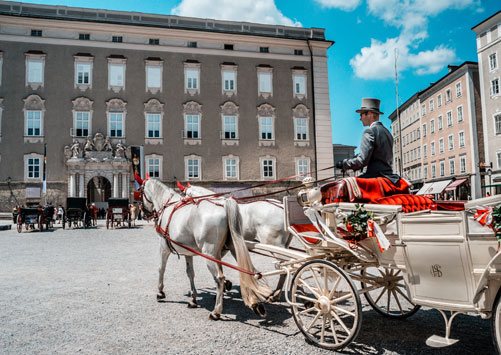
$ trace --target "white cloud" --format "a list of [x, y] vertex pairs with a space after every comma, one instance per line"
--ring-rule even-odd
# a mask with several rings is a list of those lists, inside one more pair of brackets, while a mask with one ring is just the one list
[[445, 66], [457, 60], [454, 49], [441, 45], [433, 49], [419, 50], [421, 43], [429, 36], [427, 31], [429, 18], [436, 16], [446, 10], [457, 10], [469, 8], [480, 9], [480, 0], [367, 0], [368, 9], [370, 14], [381, 19], [387, 24], [398, 28], [402, 31], [398, 37], [388, 39], [384, 42], [372, 38], [370, 47], [363, 47], [360, 53], [349, 61], [358, 77], [365, 79], [386, 79], [394, 77], [395, 48], [398, 48], [398, 71], [412, 70], [419, 75], [429, 74], [438, 72]]
[[291, 19], [283, 15], [276, 7], [274, 0], [205, 0], [182, 0], [180, 4], [171, 11], [173, 15], [224, 20], [252, 22], [259, 23], [292, 26], [302, 26], [299, 22]]
[[355, 9], [360, 5], [361, 1], [362, 0], [314, 0], [319, 3], [324, 7], [331, 8], [335, 8], [346, 11], [351, 11]]

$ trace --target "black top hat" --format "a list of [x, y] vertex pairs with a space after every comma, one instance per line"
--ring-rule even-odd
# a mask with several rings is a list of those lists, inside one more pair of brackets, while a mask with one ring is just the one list
[[356, 110], [357, 113], [368, 112], [373, 112], [381, 115], [383, 113], [379, 111], [380, 105], [380, 101], [379, 99], [371, 98], [363, 98], [362, 101], [362, 105], [360, 109]]

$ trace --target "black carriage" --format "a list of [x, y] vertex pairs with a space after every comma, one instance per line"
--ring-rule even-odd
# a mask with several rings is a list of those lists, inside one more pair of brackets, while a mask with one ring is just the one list
[[129, 202], [127, 198], [110, 198], [108, 201], [108, 207], [106, 215], [106, 228], [112, 228], [117, 225], [120, 224], [125, 226], [126, 223], [129, 228], [131, 227], [131, 220], [130, 215]]
[[55, 209], [54, 206], [50, 205], [46, 205], [46, 206], [42, 208], [40, 228], [41, 231], [44, 227], [48, 230], [48, 229], [53, 227]]
[[86, 228], [91, 226], [91, 217], [89, 211], [87, 207], [87, 202], [86, 198], [78, 197], [67, 197], [66, 208], [63, 218], [62, 225], [64, 230], [66, 223], [70, 229], [73, 225], [73, 227], [81, 227]]
[[18, 209], [17, 218], [17, 229], [20, 234], [24, 223], [26, 230], [32, 230], [37, 229], [40, 231], [44, 230], [42, 224], [43, 220], [42, 213], [43, 211], [41, 207], [23, 207]]

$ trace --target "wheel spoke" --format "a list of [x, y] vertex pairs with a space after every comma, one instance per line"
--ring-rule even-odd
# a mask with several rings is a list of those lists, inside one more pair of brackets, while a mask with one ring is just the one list
[[391, 291], [400, 310], [400, 313], [403, 314], [404, 312], [397, 295], [395, 291], [393, 290]]
[[349, 336], [350, 334], [350, 332], [345, 324], [341, 319], [336, 313], [331, 311], [331, 314], [335, 317], [337, 321], [345, 331]]
[[320, 338], [321, 343], [324, 343], [325, 327], [326, 317], [322, 317], [322, 321], [321, 334], [321, 340]]
[[339, 303], [348, 299], [352, 297], [352, 295], [353, 294], [349, 293], [345, 295], [335, 299], [331, 301], [331, 304], [334, 304]]
[[317, 277], [316, 272], [313, 268], [312, 270], [312, 273], [314, 281], [320, 293], [322, 294], [324, 293], [321, 286], [320, 285], [320, 284]]
[[355, 313], [349, 311], [341, 307], [337, 306], [333, 306], [333, 310], [334, 309], [336, 310], [344, 313], [354, 317], [356, 316]]
[[380, 294], [376, 300], [374, 302], [376, 305], [378, 302], [381, 298], [386, 290], [386, 286], [385, 288], [384, 286]]
[[408, 296], [403, 293], [400, 289], [401, 288], [396, 287], [398, 288], [395, 288], [395, 292], [396, 291], [404, 297], [407, 301], [413, 305], [414, 305], [412, 301], [408, 298]]
[[329, 290], [328, 292], [328, 284], [327, 269], [328, 268], [324, 267], [324, 294], [328, 294]]
[[310, 307], [312, 308], [309, 308], [299, 312], [299, 315], [303, 315], [312, 311], [315, 310], [315, 307]]
[[328, 298], [331, 299], [333, 298], [336, 288], [337, 290], [337, 285], [338, 287], [340, 280], [341, 282], [341, 278], [339, 275], [338, 277], [334, 284], [332, 289], [329, 294]]
[[307, 283], [300, 279], [298, 280], [300, 281], [302, 285], [306, 286], [318, 299], [319, 297], [320, 299], [321, 295], [311, 287]]
[[338, 344], [339, 342], [337, 335], [336, 330], [334, 326], [332, 317], [329, 313], [329, 318], [331, 330], [334, 338], [335, 344]]
[[391, 297], [391, 293], [390, 289], [387, 289], [387, 306], [386, 313], [389, 314], [390, 310], [390, 303]]
[[309, 331], [314, 324], [315, 324], [319, 317], [321, 313], [319, 310], [316, 315], [308, 327], [307, 326], [306, 332], [310, 332]]

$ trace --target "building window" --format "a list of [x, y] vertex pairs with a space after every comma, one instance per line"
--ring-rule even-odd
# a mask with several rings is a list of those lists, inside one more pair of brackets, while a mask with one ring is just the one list
[[443, 128], [443, 118], [444, 117], [440, 116], [437, 118], [438, 124], [438, 130], [442, 130]]
[[192, 139], [196, 139], [200, 138], [199, 123], [199, 116], [197, 115], [185, 115], [185, 137], [183, 138]]
[[431, 177], [432, 179], [436, 178], [436, 168], [435, 164], [432, 164], [431, 167]]
[[74, 136], [77, 137], [88, 137], [90, 134], [90, 113], [88, 112], [74, 112]]
[[42, 134], [42, 111], [26, 111], [26, 136], [41, 136]]
[[152, 45], [158, 45], [160, 44], [159, 39], [151, 38], [149, 40], [149, 44]]
[[452, 99], [451, 93], [451, 89], [447, 89], [446, 92], [446, 103], [451, 101]]
[[466, 173], [466, 156], [461, 156], [460, 159], [460, 173]]
[[449, 111], [446, 113], [447, 117], [447, 125], [448, 127], [452, 126], [453, 122], [452, 117], [452, 111]]
[[451, 133], [448, 137], [448, 150], [450, 151], [454, 149], [454, 137]]
[[43, 158], [39, 155], [32, 154], [32, 155], [25, 156], [25, 168], [26, 170], [25, 175], [28, 181], [29, 180], [41, 180], [41, 174]]
[[79, 36], [79, 40], [90, 40], [90, 34], [88, 33], [80, 33]]
[[275, 176], [275, 159], [273, 158], [261, 158], [261, 175], [263, 179], [273, 179]]
[[423, 179], [426, 179], [424, 180], [428, 179], [428, 166], [424, 166], [423, 171]]
[[190, 157], [185, 157], [185, 171], [186, 179], [189, 180], [197, 180], [201, 179], [201, 160], [199, 157], [193, 156], [188, 156]]
[[458, 106], [457, 109], [457, 119], [458, 123], [463, 121], [463, 108], [462, 106]]
[[426, 114], [426, 106], [424, 103], [422, 106], [422, 116], [425, 116]]
[[145, 60], [146, 80], [146, 92], [149, 91], [154, 94], [159, 93], [157, 92], [162, 92], [162, 85], [163, 65], [163, 61], [159, 60]]
[[422, 127], [423, 137], [426, 137], [427, 133], [427, 126], [425, 122]]
[[444, 151], [444, 140], [445, 139], [441, 138], [439, 140], [439, 153], [443, 153]]
[[296, 175], [301, 175], [297, 177], [298, 178], [296, 179], [301, 181], [309, 172], [310, 174], [310, 160], [311, 159], [302, 157], [300, 158], [296, 158]]
[[306, 75], [302, 75], [297, 74], [293, 75], [294, 95], [296, 97], [298, 97], [302, 95], [304, 97], [306, 94]]
[[260, 47], [260, 53], [269, 53], [269, 47]]
[[271, 117], [260, 117], [259, 119], [260, 135], [260, 139], [263, 140], [273, 140], [273, 118]]
[[233, 71], [223, 71], [223, 91], [235, 91], [236, 89], [236, 73]]
[[38, 37], [42, 37], [42, 30], [36, 29], [32, 29], [31, 32], [31, 36]]
[[224, 173], [224, 179], [227, 180], [237, 180], [239, 177], [239, 168], [238, 170], [239, 161], [237, 157], [231, 156], [227, 156], [229, 157], [223, 157]]
[[298, 140], [308, 140], [308, 120], [303, 118], [295, 118], [295, 139]]
[[462, 89], [461, 82], [457, 82], [455, 88], [456, 86], [456, 97], [458, 98], [462, 96]]
[[497, 152], [496, 155], [497, 153], [497, 165], [498, 169], [501, 169], [501, 152]]
[[237, 118], [234, 116], [223, 116], [223, 127], [224, 139], [237, 139]]
[[266, 98], [272, 95], [273, 81], [273, 77], [272, 68], [266, 67], [258, 67], [258, 73], [257, 71], [258, 79], [258, 95], [260, 95]]
[[491, 71], [497, 69], [498, 66], [497, 61], [497, 53], [493, 53], [489, 55], [489, 66]]
[[303, 50], [297, 49], [294, 50], [294, 55], [303, 55]]
[[495, 132], [496, 135], [500, 135], [501, 133], [501, 114], [498, 114], [494, 116]]
[[445, 174], [445, 161], [440, 161], [440, 176], [442, 176], [442, 178]]
[[429, 102], [429, 111], [432, 112], [434, 111], [434, 102], [432, 98]]
[[159, 157], [148, 157], [147, 160], [147, 171], [150, 177], [153, 178], [161, 178], [161, 173], [160, 175], [161, 169], [161, 161]]
[[437, 108], [442, 106], [442, 96], [440, 93], [437, 97]]
[[232, 44], [224, 44], [224, 49], [227, 50], [232, 50], [234, 49], [234, 45]]
[[118, 43], [122, 43], [123, 41], [123, 37], [121, 36], [112, 36], [112, 42]]
[[121, 113], [109, 113], [109, 136], [113, 138], [122, 137], [123, 137], [123, 114]]
[[197, 48], [197, 42], [193, 41], [191, 41], [187, 43], [187, 47], [192, 48]]
[[430, 132], [432, 135], [435, 131], [435, 122], [436, 121], [432, 120], [430, 122]]
[[435, 154], [435, 143], [433, 140], [430, 144], [430, 150], [431, 156], [434, 156]]
[[194, 68], [190, 68], [192, 69], [186, 69], [185, 72], [185, 88], [189, 90], [197, 90], [198, 92], [199, 86], [199, 70]]
[[146, 114], [147, 122], [147, 138], [160, 138], [161, 136], [160, 131], [161, 133], [161, 115], [159, 114], [154, 114], [148, 113]]
[[44, 86], [44, 76], [45, 58], [45, 54], [39, 53], [31, 53], [29, 52], [25, 54], [26, 56], [26, 85], [31, 87], [34, 90]]
[[460, 131], [458, 134], [459, 138], [459, 146], [460, 148], [465, 147], [465, 138], [464, 131]]
[[499, 95], [499, 79], [497, 78], [492, 80], [491, 81], [490, 94], [491, 96], [495, 96]]
[[87, 63], [80, 63], [76, 64], [76, 83], [77, 85], [81, 84], [86, 85], [90, 85], [91, 71], [91, 65]]
[[118, 92], [125, 89], [125, 82], [126, 60], [124, 57], [120, 57], [108, 57], [108, 89], [110, 89], [117, 93]]
[[452, 157], [450, 160], [449, 158], [449, 175], [451, 175], [451, 176], [455, 175], [455, 161]]
[[426, 158], [427, 158], [427, 146], [425, 143], [423, 146], [423, 157]]

